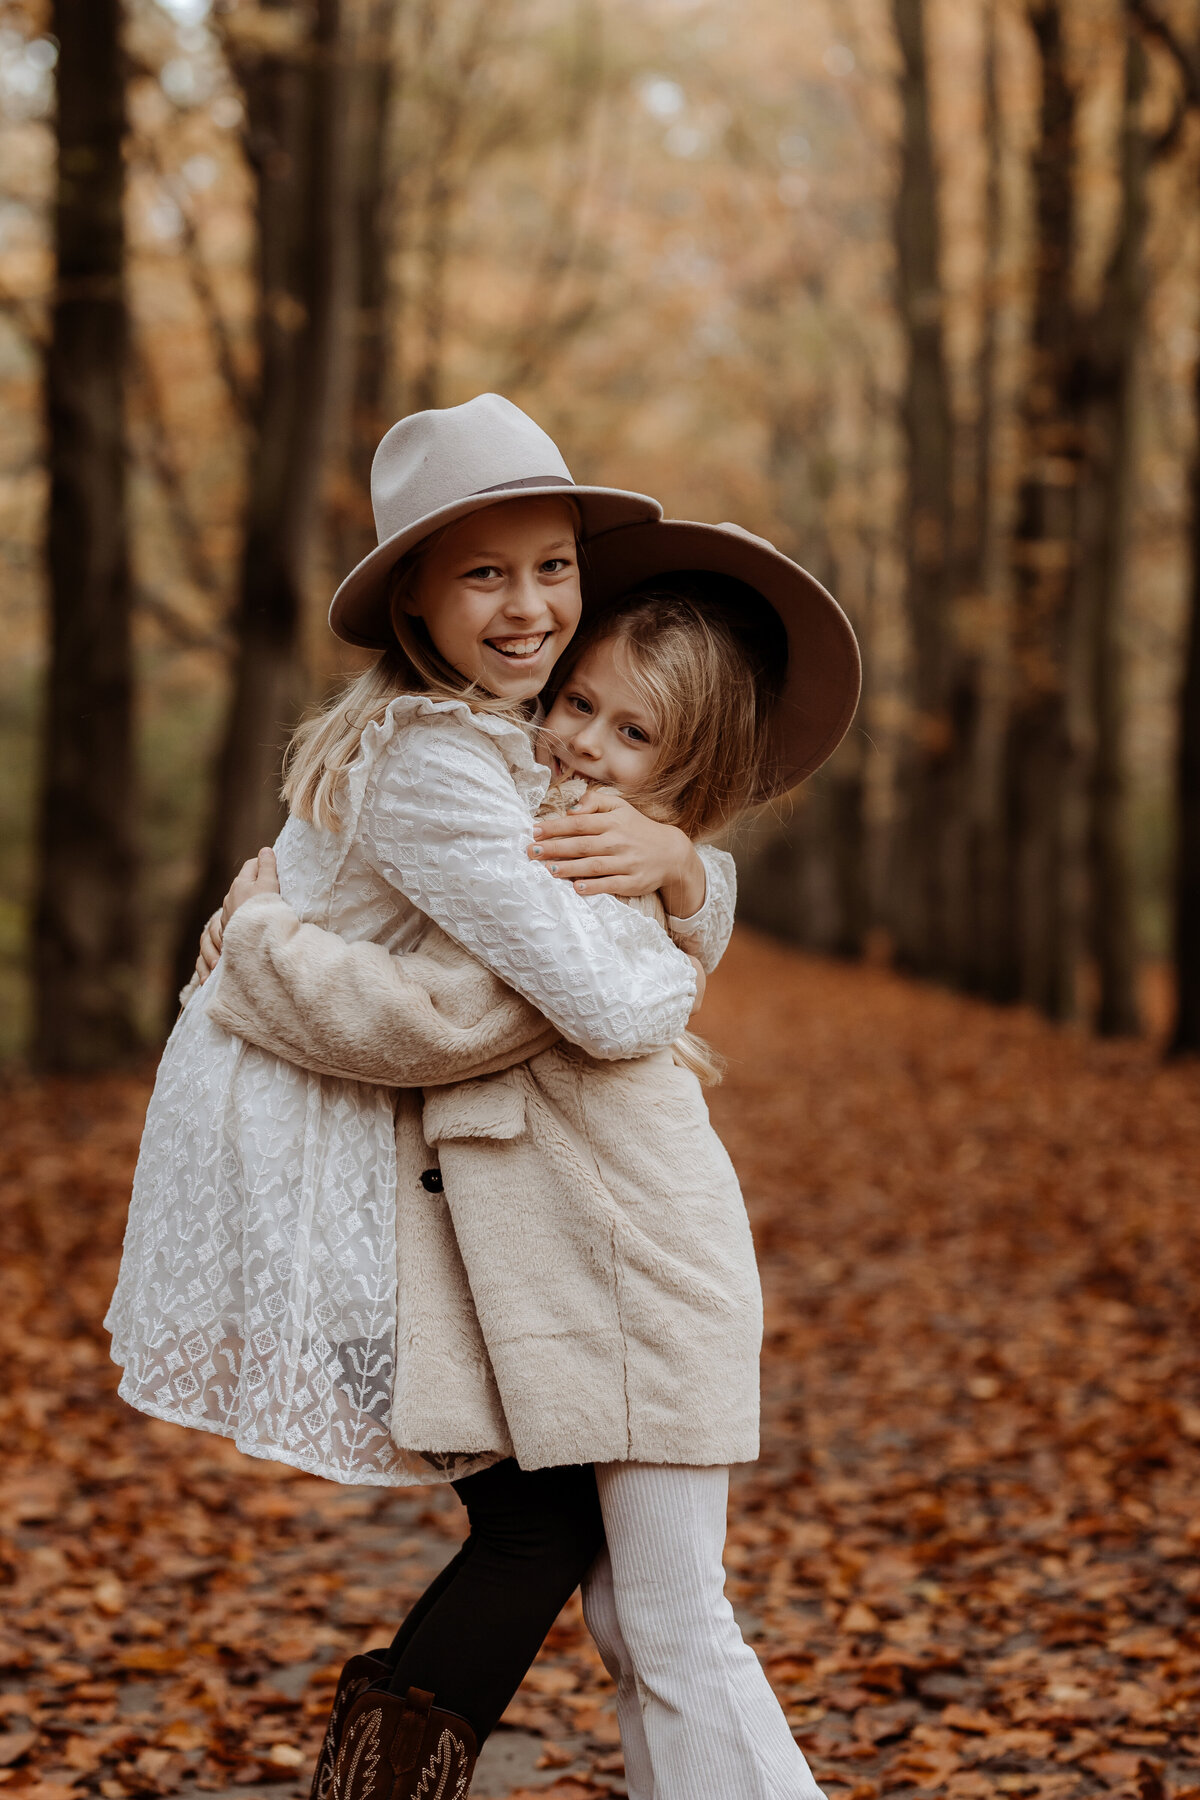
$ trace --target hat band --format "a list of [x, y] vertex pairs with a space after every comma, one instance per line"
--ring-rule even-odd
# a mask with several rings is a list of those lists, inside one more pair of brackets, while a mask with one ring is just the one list
[[522, 489], [539, 488], [550, 486], [572, 487], [576, 485], [569, 479], [555, 475], [547, 475], [511, 480], [473, 491], [472, 498], [487, 494]]

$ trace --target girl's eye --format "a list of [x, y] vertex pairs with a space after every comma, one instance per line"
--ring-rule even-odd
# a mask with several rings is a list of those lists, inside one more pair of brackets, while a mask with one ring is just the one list
[[491, 565], [485, 565], [468, 571], [465, 579], [472, 580], [492, 579], [501, 575], [502, 571], [498, 567]]
[[574, 694], [569, 694], [567, 697], [568, 704], [577, 711], [588, 714], [592, 711], [591, 706], [582, 695]]
[[559, 557], [548, 559], [541, 566], [541, 572], [556, 574], [570, 566], [569, 559]]
[[645, 732], [632, 724], [624, 728], [631, 740], [640, 744], [649, 745], [651, 741]]

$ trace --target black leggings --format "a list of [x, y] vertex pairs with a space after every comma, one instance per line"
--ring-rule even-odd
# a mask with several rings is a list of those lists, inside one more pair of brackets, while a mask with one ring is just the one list
[[465, 1543], [416, 1603], [392, 1642], [390, 1690], [401, 1695], [412, 1685], [433, 1692], [436, 1704], [468, 1719], [481, 1745], [502, 1715], [558, 1615], [603, 1545], [604, 1535], [594, 1473], [590, 1465], [522, 1471], [512, 1459], [452, 1484], [467, 1510], [470, 1530]]

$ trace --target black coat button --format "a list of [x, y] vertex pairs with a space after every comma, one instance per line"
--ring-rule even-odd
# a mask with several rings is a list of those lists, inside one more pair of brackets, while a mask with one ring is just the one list
[[427, 1193], [434, 1194], [439, 1194], [443, 1192], [443, 1182], [440, 1168], [434, 1167], [424, 1171], [420, 1177], [421, 1184]]

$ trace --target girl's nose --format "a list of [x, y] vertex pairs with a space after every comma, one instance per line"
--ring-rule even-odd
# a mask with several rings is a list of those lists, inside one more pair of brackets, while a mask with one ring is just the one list
[[572, 753], [576, 756], [595, 759], [602, 753], [598, 723], [594, 718], [588, 718], [577, 726], [570, 734], [569, 743]]
[[531, 620], [542, 616], [545, 610], [539, 586], [532, 573], [515, 573], [506, 588], [502, 609], [504, 616], [513, 620]]

